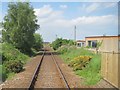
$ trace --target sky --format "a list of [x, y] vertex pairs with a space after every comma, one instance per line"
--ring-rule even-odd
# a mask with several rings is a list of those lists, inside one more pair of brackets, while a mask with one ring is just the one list
[[[89, 2], [85, 0], [81, 2], [76, 1], [68, 2], [61, 2], [63, 1], [56, 2], [53, 0], [50, 2], [46, 1], [46, 2], [41, 0], [40, 2], [37, 0], [36, 1], [34, 0], [34, 2], [31, 0], [30, 3], [33, 8], [34, 8], [35, 14], [37, 16], [38, 22], [36, 22], [40, 25], [40, 29], [37, 30], [36, 33], [40, 33], [42, 36], [44, 41], [47, 42], [51, 42], [55, 40], [57, 38], [74, 39], [74, 28], [76, 25], [76, 39], [78, 40], [82, 40], [89, 36], [100, 36], [105, 34], [106, 35], [118, 35], [118, 5], [117, 1], [119, 0], [112, 0], [109, 2], [108, 2], [105, 0], [101, 2], [100, 2], [97, 0], [90, 0]], [[2, 21], [4, 16], [7, 14], [8, 4], [7, 0], [6, 2], [4, 2], [6, 1], [2, 2], [2, 5], [0, 4], [2, 7], [2, 14], [0, 14], [1, 20]]]

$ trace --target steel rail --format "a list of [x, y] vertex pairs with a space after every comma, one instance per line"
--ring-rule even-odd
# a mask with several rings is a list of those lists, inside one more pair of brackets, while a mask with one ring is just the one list
[[66, 79], [64, 75], [57, 62], [52, 52], [51, 51], [51, 55], [54, 62], [57, 68], [57, 70], [58, 70], [61, 77], [64, 82], [65, 85], [68, 90], [70, 90], [70, 88]]
[[39, 64], [38, 64], [36, 69], [35, 70], [31, 80], [29, 86], [28, 85], [28, 90], [33, 90], [34, 88], [35, 83], [39, 72], [40, 67], [42, 63], [45, 53], [45, 52], [44, 50], [40, 61]]

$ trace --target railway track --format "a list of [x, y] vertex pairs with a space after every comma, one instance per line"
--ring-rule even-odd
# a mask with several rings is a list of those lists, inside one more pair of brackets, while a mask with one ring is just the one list
[[[42, 83], [43, 77], [42, 77], [43, 75], [45, 79], [46, 78], [44, 74], [44, 72], [43, 73], [41, 69], [43, 68], [41, 67], [46, 68], [43, 66], [42, 65], [48, 64], [44, 62], [48, 62], [53, 63], [51, 65], [53, 66], [50, 66], [47, 68], [51, 67], [49, 68], [54, 67], [53, 71], [54, 69], [53, 73], [53, 77], [51, 76], [53, 78], [57, 80], [55, 81], [59, 81], [60, 79], [60, 83], [61, 82], [63, 86], [61, 86], [61, 88], [65, 88], [69, 90], [70, 90], [70, 88], [66, 79], [65, 78], [65, 77], [56, 60], [53, 54], [53, 52], [48, 51], [44, 51], [41, 59], [34, 73], [30, 82], [30, 84], [28, 88], [30, 89], [28, 90], [34, 90], [32, 89], [36, 88], [37, 85], [35, 84], [38, 83], [36, 84]], [[55, 75], [56, 71], [57, 73], [55, 77]], [[49, 85], [48, 88], [51, 88]], [[51, 81], [54, 82], [54, 80]], [[59, 80], [57, 79], [60, 78]], [[49, 70], [51, 70], [50, 68]], [[43, 74], [41, 74], [42, 72]], [[40, 86], [39, 84], [38, 86]], [[49, 74], [49, 71], [48, 72]]]
[[34, 85], [38, 75], [40, 67], [42, 63], [43, 57], [44, 59], [45, 51], [43, 51], [42, 57], [36, 69], [35, 70], [34, 74], [33, 74], [32, 78], [28, 87], [28, 90], [33, 90], [34, 89]]

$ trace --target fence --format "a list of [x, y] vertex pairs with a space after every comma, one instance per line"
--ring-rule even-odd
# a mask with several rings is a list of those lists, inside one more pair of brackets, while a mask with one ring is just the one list
[[101, 73], [103, 78], [113, 85], [118, 88], [120, 88], [120, 59], [119, 61], [120, 57], [120, 53], [119, 50], [120, 50], [118, 42], [119, 42], [120, 38], [106, 38], [102, 40], [104, 41], [103, 42], [101, 47], [100, 50], [102, 56], [101, 65]]
[[113, 85], [117, 87], [120, 87], [119, 85], [120, 81], [119, 79], [120, 75], [119, 71], [117, 70], [119, 70], [118, 66], [120, 66], [120, 63], [117, 62], [119, 62], [118, 59], [118, 55], [120, 58], [120, 54], [116, 53], [104, 52], [100, 53], [102, 54], [101, 67], [101, 73], [104, 79], [111, 83]]

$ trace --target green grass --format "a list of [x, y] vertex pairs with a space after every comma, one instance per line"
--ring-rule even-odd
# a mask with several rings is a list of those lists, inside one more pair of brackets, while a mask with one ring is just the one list
[[16, 73], [12, 72], [7, 74], [7, 78], [8, 80], [12, 79], [15, 75], [15, 74]]
[[97, 54], [95, 54], [89, 51], [82, 48], [78, 48], [80, 49], [69, 49], [68, 52], [67, 52], [63, 54], [61, 54], [61, 58], [65, 61], [64, 62], [68, 64], [71, 60], [73, 60], [74, 57], [81, 55], [85, 55], [92, 56], [92, 59], [91, 60], [84, 69], [75, 71], [76, 74], [84, 78], [85, 82], [82, 84], [89, 85], [93, 85], [100, 81], [101, 77], [100, 73], [101, 63], [101, 55]]
[[97, 83], [99, 81], [100, 81], [101, 78], [100, 73], [100, 55], [93, 55], [93, 58], [90, 62], [86, 67], [87, 68], [82, 69], [84, 70], [79, 70], [75, 72], [76, 74], [82, 76], [84, 79], [85, 77], [85, 83], [83, 84], [89, 85], [93, 85]]
[[5, 67], [7, 63], [6, 62], [11, 61], [15, 62], [13, 61], [20, 61], [24, 64], [29, 60], [29, 56], [26, 55], [22, 53], [12, 45], [7, 43], [4, 43], [0, 44], [1, 46], [2, 44], [2, 52], [1, 50], [0, 54], [2, 54], [2, 63], [3, 63], [0, 67], [0, 72], [3, 77], [3, 80], [9, 79], [15, 75], [15, 73], [13, 72], [6, 71]]
[[29, 57], [26, 55], [22, 53], [12, 45], [7, 43], [3, 43], [2, 46], [2, 61], [5, 62], [3, 61], [15, 60], [19, 60], [23, 62], [21, 63], [26, 63], [27, 61], [28, 59], [29, 61]]

